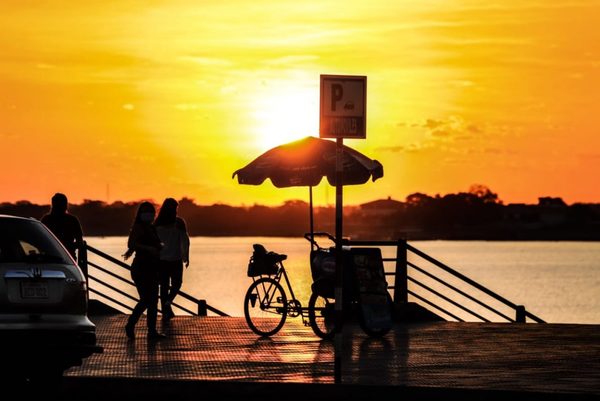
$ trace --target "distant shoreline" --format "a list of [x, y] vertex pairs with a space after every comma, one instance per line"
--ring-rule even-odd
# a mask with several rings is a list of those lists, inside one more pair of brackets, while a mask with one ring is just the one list
[[[356, 206], [348, 205], [344, 207], [343, 230], [346, 237], [358, 240], [392, 240], [403, 239], [414, 241], [600, 241], [600, 204], [577, 204], [567, 205], [561, 198], [541, 197], [537, 205], [517, 204], [504, 205], [493, 192], [486, 188], [480, 188], [476, 191], [434, 197], [418, 193], [409, 195], [404, 203], [390, 198], [377, 200]], [[179, 199], [178, 213], [186, 222], [188, 233], [192, 236], [231, 237], [300, 237], [309, 230], [309, 206], [305, 201], [292, 200], [276, 207], [256, 205], [248, 207], [236, 207], [223, 204], [205, 205], [196, 204], [192, 199]], [[95, 236], [122, 236], [128, 235], [138, 204], [117, 202], [110, 204], [91, 200], [79, 205], [69, 205], [69, 211], [80, 220], [84, 234]], [[50, 211], [48, 205], [38, 205], [24, 201], [13, 204], [0, 203], [0, 214], [41, 217]], [[314, 231], [335, 233], [336, 211], [334, 207], [315, 207], [313, 211]]]

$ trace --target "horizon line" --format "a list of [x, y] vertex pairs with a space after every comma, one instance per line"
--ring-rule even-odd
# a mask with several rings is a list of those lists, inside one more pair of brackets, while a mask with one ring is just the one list
[[[185, 199], [190, 201], [197, 206], [215, 206], [220, 205], [234, 207], [240, 207], [244, 208], [257, 206], [272, 207], [280, 207], [289, 202], [300, 202], [310, 204], [307, 200], [290, 198], [282, 201], [281, 203], [274, 205], [256, 203], [250, 204], [233, 204], [219, 201], [208, 204], [197, 203], [194, 198], [188, 196], [184, 196], [177, 199], [180, 202]], [[93, 203], [98, 202], [108, 206], [118, 203], [129, 205], [134, 204], [138, 204], [142, 202], [147, 201], [155, 205], [161, 205], [162, 201], [158, 202], [151, 198], [143, 198], [135, 200], [125, 201], [121, 200], [107, 201], [99, 199], [91, 199], [85, 198], [79, 203], [69, 202], [69, 206], [81, 206], [87, 203]], [[568, 206], [579, 204], [595, 205], [600, 204], [600, 200], [596, 202], [584, 202], [578, 201], [570, 203], [565, 202], [562, 197], [546, 196], [538, 196], [538, 203], [513, 202], [505, 203], [499, 197], [497, 203], [505, 206], [510, 205], [539, 205], [539, 201], [544, 198], [559, 199], [563, 201]], [[344, 207], [355, 207], [379, 201], [385, 201], [389, 200], [401, 203], [406, 203], [406, 199], [402, 200], [395, 199], [390, 196], [383, 198], [377, 198], [370, 201], [364, 202], [357, 204], [344, 204]], [[26, 203], [37, 206], [51, 206], [51, 202], [45, 203], [38, 203], [25, 199], [21, 199], [14, 201], [0, 201], [0, 205], [10, 204], [15, 205], [22, 203]], [[419, 192], [415, 192], [434, 198], [442, 198], [447, 195], [459, 194], [469, 192], [464, 192], [430, 195]], [[335, 203], [322, 204], [312, 203], [316, 207], [335, 207]]]

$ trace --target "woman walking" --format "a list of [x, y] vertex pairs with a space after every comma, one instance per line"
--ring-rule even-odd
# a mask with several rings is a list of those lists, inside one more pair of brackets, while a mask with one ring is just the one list
[[182, 285], [183, 265], [187, 268], [189, 265], [189, 247], [190, 243], [185, 221], [177, 215], [178, 202], [172, 198], [168, 198], [164, 200], [154, 224], [159, 237], [164, 245], [160, 252], [160, 266], [159, 270], [160, 288], [160, 295], [163, 318], [164, 322], [170, 320], [174, 315], [171, 305]]
[[125, 329], [127, 337], [131, 339], [135, 339], [135, 326], [142, 314], [147, 310], [147, 325], [148, 329], [147, 336], [149, 340], [158, 340], [166, 337], [157, 331], [156, 327], [159, 279], [158, 275], [160, 250], [162, 245], [154, 227], [152, 224], [155, 216], [155, 208], [150, 202], [142, 202], [139, 206], [128, 239], [128, 249], [123, 256], [125, 260], [135, 253], [131, 268], [131, 275], [139, 295], [139, 300], [127, 322]]

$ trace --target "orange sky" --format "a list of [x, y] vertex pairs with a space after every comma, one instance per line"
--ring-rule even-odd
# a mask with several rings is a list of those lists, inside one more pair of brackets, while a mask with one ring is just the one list
[[[506, 202], [536, 202], [538, 196], [560, 196], [568, 202], [600, 202], [600, 1], [430, 1], [222, 1], [26, 1], [3, 0], [0, 9], [0, 202], [27, 199], [45, 204], [56, 191], [64, 191], [75, 204], [85, 199], [131, 200], [189, 196], [199, 203], [278, 204], [289, 198], [307, 199], [307, 188], [275, 189], [269, 182], [259, 187], [241, 186], [230, 175], [269, 147], [307, 135], [318, 135], [319, 74], [353, 74], [368, 76], [367, 139], [345, 142], [384, 164], [385, 176], [377, 182], [345, 189], [345, 203], [352, 204], [389, 196], [401, 200], [416, 191], [432, 194], [464, 191], [477, 182], [488, 186]], [[334, 202], [334, 189], [321, 185], [315, 192], [317, 203]]]

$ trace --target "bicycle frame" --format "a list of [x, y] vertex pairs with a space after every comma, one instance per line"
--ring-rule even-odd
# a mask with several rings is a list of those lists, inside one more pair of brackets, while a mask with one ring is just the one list
[[279, 262], [279, 266], [280, 266], [278, 271], [274, 278], [275, 280], [281, 284], [281, 282], [282, 276], [285, 280], [285, 283], [289, 292], [291, 296], [288, 301], [297, 301], [294, 293], [288, 276], [285, 267], [284, 267], [282, 262]]
[[[293, 317], [302, 316], [304, 325], [308, 325], [308, 307], [303, 307], [300, 301], [296, 297], [290, 280], [284, 265], [283, 262], [278, 262], [279, 269], [274, 276], [268, 276], [281, 285], [287, 296], [287, 316]], [[258, 278], [253, 277], [253, 282], [264, 276], [258, 276]], [[268, 309], [271, 302], [270, 298], [266, 305]]]

